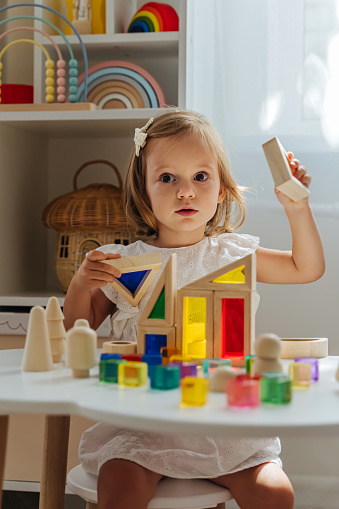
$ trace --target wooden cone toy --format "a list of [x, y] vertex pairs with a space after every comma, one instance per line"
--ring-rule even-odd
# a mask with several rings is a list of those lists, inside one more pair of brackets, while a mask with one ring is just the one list
[[89, 369], [96, 364], [97, 333], [89, 327], [88, 320], [80, 319], [75, 321], [74, 327], [69, 330], [66, 335], [66, 366], [72, 369], [73, 373], [73, 377], [80, 378], [89, 377]]
[[52, 355], [54, 363], [58, 363], [62, 362], [62, 355], [65, 351], [65, 343], [66, 331], [63, 323], [64, 317], [60, 306], [57, 297], [51, 297], [48, 302], [46, 309], [47, 322], [49, 338], [50, 339]]
[[25, 345], [22, 365], [21, 367], [22, 371], [40, 372], [53, 370], [53, 363], [50, 343], [48, 333], [46, 314], [45, 310], [41, 306], [36, 306], [31, 309], [30, 313]]

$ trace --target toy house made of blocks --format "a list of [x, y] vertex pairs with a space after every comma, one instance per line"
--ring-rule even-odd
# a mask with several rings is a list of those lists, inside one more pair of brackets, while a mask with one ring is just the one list
[[138, 353], [158, 353], [161, 346], [170, 346], [179, 348], [182, 355], [189, 356], [199, 362], [206, 358], [230, 358], [234, 366], [244, 365], [245, 356], [251, 354], [255, 335], [255, 309], [256, 259], [254, 254], [235, 261], [201, 278], [178, 290], [176, 283], [176, 255], [172, 255], [162, 273], [138, 322]]

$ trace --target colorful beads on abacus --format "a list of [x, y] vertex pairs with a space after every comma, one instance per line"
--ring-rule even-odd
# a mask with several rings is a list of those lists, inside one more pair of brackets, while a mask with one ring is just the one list
[[73, 103], [77, 101], [77, 95], [78, 73], [78, 63], [76, 59], [71, 59], [69, 62], [69, 77], [70, 75], [69, 82], [69, 101]]
[[57, 100], [60, 104], [61, 103], [65, 102], [66, 98], [66, 78], [65, 80], [66, 72], [66, 62], [61, 59], [57, 61], [57, 86], [58, 84], [57, 91]]
[[54, 77], [54, 61], [50, 59], [47, 59], [45, 63], [46, 71], [46, 81], [45, 79], [46, 87], [45, 89], [46, 95], [45, 99], [47, 103], [53, 103], [54, 101], [55, 88], [54, 85], [55, 82]]

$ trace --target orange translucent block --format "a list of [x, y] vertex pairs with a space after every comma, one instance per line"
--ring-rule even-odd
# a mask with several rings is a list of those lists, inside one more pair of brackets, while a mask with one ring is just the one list
[[312, 379], [311, 374], [311, 364], [309, 363], [295, 362], [291, 362], [289, 369], [290, 377], [292, 381], [292, 387], [299, 389], [307, 389], [310, 387]]
[[188, 376], [183, 378], [181, 383], [182, 385], [182, 404], [192, 406], [202, 406], [206, 403], [208, 390], [208, 383], [207, 379]]
[[181, 350], [180, 349], [176, 347], [167, 346], [165, 347], [161, 347], [160, 350], [162, 357], [162, 363], [167, 366], [170, 361], [170, 358], [175, 355], [179, 355], [181, 354]]
[[147, 383], [148, 373], [148, 367], [147, 363], [139, 362], [127, 361], [127, 362], [119, 364], [118, 371], [118, 381], [119, 385], [128, 386], [132, 386], [136, 387], [145, 385]]

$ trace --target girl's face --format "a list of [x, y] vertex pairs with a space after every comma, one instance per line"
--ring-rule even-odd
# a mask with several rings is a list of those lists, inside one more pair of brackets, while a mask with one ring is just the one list
[[146, 188], [159, 229], [159, 235], [154, 244], [163, 247], [177, 247], [194, 244], [202, 240], [207, 222], [214, 216], [218, 204], [223, 200], [224, 194], [220, 182], [217, 161], [210, 151], [206, 143], [200, 137], [189, 134], [180, 137], [172, 136], [165, 138], [148, 140], [145, 148], [146, 162]]

